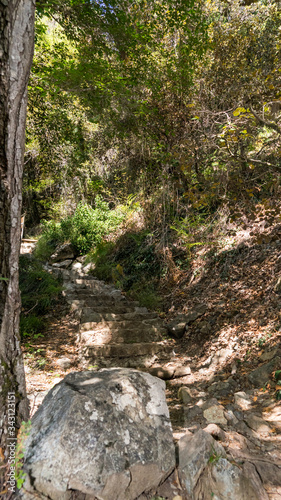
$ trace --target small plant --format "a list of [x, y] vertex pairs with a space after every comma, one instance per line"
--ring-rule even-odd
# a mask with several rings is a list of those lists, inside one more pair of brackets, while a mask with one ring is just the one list
[[221, 456], [214, 448], [213, 446], [212, 448], [212, 452], [209, 458], [208, 462], [209, 464], [213, 464], [217, 462], [218, 462], [218, 461], [221, 457]]
[[17, 439], [17, 443], [15, 457], [15, 477], [18, 489], [21, 488], [25, 480], [26, 473], [23, 472], [23, 468], [24, 448], [25, 441], [28, 436], [30, 432], [31, 426], [31, 422], [30, 420], [26, 422], [22, 422], [21, 426], [18, 433]]
[[258, 347], [261, 348], [262, 348], [267, 341], [272, 337], [272, 334], [269, 333], [259, 339], [258, 342]]
[[37, 367], [42, 370], [44, 369], [47, 362], [48, 361], [44, 358], [39, 358], [38, 360], [37, 358], [36, 365]]
[[23, 255], [20, 258], [20, 275], [19, 279], [22, 301], [22, 312], [20, 320], [20, 329], [22, 337], [31, 337], [35, 339], [42, 335], [46, 322], [45, 316], [53, 307], [62, 288], [60, 281], [55, 276], [44, 270], [41, 263], [35, 259], [31, 259]]
[[276, 387], [275, 398], [278, 402], [279, 401], [281, 400], [281, 386], [280, 388], [281, 380], [281, 370], [276, 370], [274, 374], [274, 378], [277, 384]]

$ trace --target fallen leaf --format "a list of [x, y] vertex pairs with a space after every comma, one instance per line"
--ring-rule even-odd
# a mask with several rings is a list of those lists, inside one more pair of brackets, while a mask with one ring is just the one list
[[223, 405], [231, 404], [232, 402], [232, 400], [227, 398], [219, 400], [219, 403]]

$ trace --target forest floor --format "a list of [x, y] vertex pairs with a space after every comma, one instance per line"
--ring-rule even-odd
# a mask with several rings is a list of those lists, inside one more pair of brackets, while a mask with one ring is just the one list
[[[168, 322], [180, 315], [186, 315], [198, 307], [204, 306], [204, 313], [189, 325], [183, 338], [172, 340], [175, 354], [173, 364], [190, 368], [190, 374], [167, 382], [167, 399], [170, 410], [175, 440], [188, 431], [194, 431], [202, 425], [203, 415], [211, 403], [225, 411], [233, 428], [252, 442], [256, 449], [268, 453], [281, 465], [281, 383], [278, 373], [281, 368], [281, 227], [280, 219], [263, 220], [249, 221], [224, 250], [210, 255], [202, 248], [197, 249], [192, 269], [174, 286], [169, 296], [170, 305], [164, 319]], [[31, 402], [31, 413], [34, 413], [47, 391], [70, 371], [79, 370], [76, 340], [78, 321], [69, 311], [63, 298], [48, 319], [48, 327], [44, 335], [23, 346], [26, 370], [27, 389]], [[64, 357], [71, 358], [72, 368], [62, 369], [60, 359]], [[178, 391], [182, 386], [187, 389], [187, 398], [183, 403]], [[276, 496], [272, 493], [271, 499], [281, 498], [278, 485]]]
[[[263, 216], [262, 221], [246, 221], [244, 228], [231, 239], [231, 243], [227, 249], [210, 257], [203, 248], [199, 248], [191, 270], [174, 286], [169, 296], [170, 306], [164, 318], [169, 321], [181, 314], [187, 314], [199, 306], [204, 305], [206, 309], [205, 313], [190, 324], [183, 338], [173, 341], [178, 365], [191, 365], [192, 376], [188, 376], [188, 384], [201, 381], [203, 387], [207, 375], [206, 384], [214, 383], [214, 378], [224, 380], [231, 375], [235, 378], [239, 390], [251, 389], [252, 385], [248, 377], [251, 372], [271, 357], [265, 353], [281, 349], [281, 281], [281, 227], [281, 223], [274, 219], [266, 221]], [[68, 312], [68, 307], [63, 298], [47, 319], [48, 326], [43, 336], [23, 343], [28, 393], [38, 392], [33, 412], [41, 400], [41, 396], [70, 371], [60, 368], [56, 362], [64, 356], [73, 358], [72, 369], [79, 369], [76, 348], [76, 338], [79, 321]], [[273, 402], [279, 386], [271, 374], [266, 385], [259, 387], [261, 393], [270, 394]], [[217, 365], [215, 375], [210, 367], [213, 354], [227, 348], [228, 351], [220, 369]], [[177, 379], [174, 385], [182, 385], [187, 381]]]

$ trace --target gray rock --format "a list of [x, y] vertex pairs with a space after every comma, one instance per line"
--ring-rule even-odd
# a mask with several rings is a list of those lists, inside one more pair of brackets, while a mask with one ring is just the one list
[[101, 500], [133, 500], [146, 491], [159, 485], [172, 471], [175, 465], [175, 455], [172, 432], [165, 396], [165, 383], [147, 373], [126, 369], [115, 368], [92, 372], [70, 373], [50, 391], [32, 419], [32, 428], [26, 442], [25, 463], [26, 476], [25, 489], [32, 495], [44, 495], [53, 500], [69, 500], [72, 494], [71, 489], [77, 494], [85, 494], [91, 498], [97, 497]]
[[260, 360], [263, 361], [269, 361], [273, 359], [276, 355], [278, 351], [277, 347], [276, 349], [270, 350], [271, 351], [266, 351], [260, 356]]
[[205, 410], [204, 410], [203, 414], [208, 423], [212, 423], [216, 424], [227, 425], [227, 421], [224, 414], [224, 410], [223, 406], [219, 405], [214, 405]]
[[72, 260], [71, 259], [68, 259], [64, 260], [60, 262], [55, 263], [53, 264], [53, 268], [64, 269], [68, 269], [70, 266], [72, 262]]
[[233, 352], [233, 350], [229, 348], [223, 348], [225, 349], [221, 349], [213, 356], [211, 364], [211, 367], [214, 368], [218, 365], [221, 367], [227, 359], [227, 358], [231, 356]]
[[233, 391], [233, 387], [230, 383], [221, 381], [217, 382], [215, 382], [208, 387], [208, 389], [207, 389], [210, 394], [217, 394], [221, 396], [227, 396]]
[[270, 435], [271, 431], [271, 428], [269, 424], [262, 419], [262, 418], [252, 414], [250, 414], [244, 419], [249, 427], [257, 433], [258, 435], [263, 436]]
[[186, 322], [184, 321], [182, 321], [181, 317], [176, 317], [174, 320], [167, 324], [168, 333], [172, 336], [178, 339], [182, 338], [183, 337], [186, 330]]
[[83, 266], [81, 262], [79, 262], [75, 261], [72, 265], [71, 269], [73, 270], [71, 271], [77, 272], [81, 271]]
[[59, 358], [56, 363], [61, 369], [65, 370], [71, 367], [72, 363], [72, 360], [70, 358], [64, 357], [63, 358]]
[[173, 376], [173, 378], [179, 378], [184, 377], [191, 374], [191, 368], [188, 366], [178, 366], [177, 368], [176, 366]]
[[64, 261], [70, 259], [72, 260], [75, 257], [73, 248], [70, 243], [66, 243], [57, 247], [56, 251], [52, 254], [50, 258], [50, 262], [54, 263]]
[[244, 411], [245, 411], [249, 410], [252, 406], [252, 400], [250, 396], [244, 392], [242, 391], [241, 391], [234, 394], [234, 401], [236, 406], [240, 409]]
[[270, 376], [273, 370], [278, 367], [279, 369], [281, 366], [281, 359], [280, 357], [276, 357], [269, 362], [259, 367], [251, 372], [248, 376], [249, 381], [256, 387], [262, 387], [267, 383], [269, 382], [270, 378]]
[[254, 466], [250, 463], [245, 463], [243, 467], [236, 465], [233, 461], [229, 462], [225, 451], [222, 445], [215, 440], [212, 436], [223, 441], [228, 440], [228, 435], [217, 426], [213, 425], [209, 425], [204, 431], [200, 430], [193, 435], [189, 434], [180, 439], [177, 446], [179, 466], [178, 467], [179, 477], [182, 485], [186, 490], [189, 498], [196, 500], [268, 500], [268, 496], [263, 487], [261, 479]]
[[178, 398], [185, 404], [186, 404], [190, 403], [193, 399], [190, 389], [189, 389], [186, 387], [180, 387], [178, 391]]
[[[251, 476], [246, 475], [241, 468], [234, 464], [229, 462], [226, 458], [213, 455], [213, 460], [200, 478], [194, 490], [194, 498], [196, 499], [213, 500], [211, 499], [222, 500], [264, 500], [268, 498], [257, 473], [253, 476], [255, 471], [251, 470]], [[246, 472], [249, 473], [248, 469]]]
[[187, 314], [185, 315], [181, 315], [178, 317], [187, 324], [187, 325], [193, 322], [200, 317], [205, 314], [207, 310], [207, 306], [204, 304], [200, 304], [196, 306], [195, 305], [194, 309]]
[[209, 433], [199, 430], [193, 435], [187, 435], [181, 438], [177, 443], [178, 461], [178, 470], [181, 483], [187, 491], [187, 493], [193, 497], [193, 491], [200, 477], [207, 465], [212, 455], [222, 456], [226, 456], [224, 449]]

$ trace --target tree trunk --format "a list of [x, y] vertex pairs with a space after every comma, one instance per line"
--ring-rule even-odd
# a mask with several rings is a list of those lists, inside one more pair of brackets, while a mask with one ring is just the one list
[[27, 85], [33, 53], [33, 40], [35, 0], [0, 0], [0, 453], [0, 463], [5, 456], [5, 462], [9, 456], [9, 445], [16, 436], [16, 431], [22, 420], [28, 419], [29, 411], [26, 395], [24, 370], [19, 335], [20, 296], [18, 282], [18, 276], [20, 241], [20, 229], [22, 176], [27, 98]]

